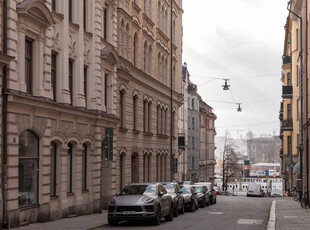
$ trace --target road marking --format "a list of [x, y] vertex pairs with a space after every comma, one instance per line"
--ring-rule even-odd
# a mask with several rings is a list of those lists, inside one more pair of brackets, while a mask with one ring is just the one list
[[239, 219], [237, 222], [237, 224], [252, 225], [261, 225], [263, 222], [263, 220], [251, 219]]
[[276, 202], [277, 201], [273, 200], [270, 211], [269, 219], [268, 223], [267, 230], [275, 230], [275, 224], [276, 214], [275, 212]]
[[297, 216], [284, 216], [284, 219], [288, 219], [297, 218]]
[[209, 214], [214, 215], [222, 215], [224, 213], [222, 212], [209, 212]]

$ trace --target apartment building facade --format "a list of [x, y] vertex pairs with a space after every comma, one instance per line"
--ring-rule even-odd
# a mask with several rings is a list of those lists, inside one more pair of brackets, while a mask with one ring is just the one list
[[282, 143], [281, 154], [283, 182], [283, 187], [286, 191], [296, 187], [297, 174], [292, 172], [294, 167], [299, 161], [300, 141], [299, 139], [300, 127], [300, 99], [299, 84], [300, 80], [299, 75], [299, 29], [298, 22], [288, 15], [285, 27], [285, 36], [283, 56], [282, 75], [281, 80], [283, 84], [282, 89], [282, 98], [280, 115], [281, 127], [281, 133], [280, 135]]
[[182, 13], [182, 1], [163, 1], [137, 0], [133, 1], [119, 0], [117, 12], [118, 43], [119, 65], [117, 69], [117, 85], [118, 93], [116, 98], [118, 103], [117, 112], [120, 119], [116, 132], [116, 169], [115, 173], [116, 179], [116, 186], [111, 190], [117, 192], [126, 184], [132, 182], [144, 182], [167, 181], [177, 177], [177, 167], [172, 166], [172, 162], [177, 162], [178, 154], [178, 119], [179, 107], [183, 104], [182, 85]]
[[199, 181], [203, 181], [214, 182], [215, 176], [214, 177], [215, 170], [215, 166], [216, 162], [214, 153], [215, 151], [215, 136], [216, 134], [215, 129], [215, 124], [216, 116], [213, 112], [213, 108], [206, 103], [200, 99], [199, 104], [199, 147], [200, 154], [199, 159]]
[[3, 116], [7, 118], [6, 129], [2, 135], [8, 137], [2, 143], [7, 149], [1, 152], [1, 182], [2, 192], [1, 221], [5, 227], [16, 227], [22, 224], [48, 221], [75, 215], [101, 212], [102, 200], [107, 200], [112, 194], [111, 188], [115, 182], [115, 165], [114, 160], [116, 140], [114, 131], [119, 121], [117, 110], [118, 89], [116, 88], [118, 55], [117, 50], [117, 1], [80, 1], [2, 0], [0, 5], [5, 6], [6, 22], [1, 21], [1, 25], [5, 25], [9, 32], [5, 34], [7, 42], [6, 54], [15, 58], [7, 66], [1, 80], [5, 77], [5, 95], [1, 95], [1, 99], [7, 101]]

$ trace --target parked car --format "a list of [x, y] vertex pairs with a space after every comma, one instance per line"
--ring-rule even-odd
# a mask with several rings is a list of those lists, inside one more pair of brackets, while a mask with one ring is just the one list
[[170, 196], [171, 195], [172, 196], [174, 211], [174, 216], [176, 217], [180, 214], [178, 213], [183, 214], [184, 212], [184, 199], [182, 195], [182, 192], [177, 182], [162, 182], [162, 183]]
[[249, 183], [247, 193], [247, 197], [251, 196], [255, 196], [262, 197], [263, 195], [263, 191], [260, 184], [256, 183]]
[[110, 226], [117, 225], [119, 221], [142, 220], [151, 220], [155, 226], [161, 224], [161, 218], [164, 217], [168, 221], [173, 221], [173, 203], [171, 195], [169, 195], [163, 185], [159, 183], [133, 183], [127, 185], [123, 188], [121, 192], [117, 193], [111, 200], [108, 207], [108, 222]]
[[215, 204], [217, 202], [216, 197], [216, 192], [213, 187], [213, 184], [210, 182], [199, 182], [194, 184], [197, 185], [195, 184], [200, 185], [205, 185], [210, 193], [210, 201], [211, 205]]
[[184, 198], [185, 209], [193, 212], [198, 209], [198, 203], [197, 194], [194, 190], [193, 186], [189, 185], [185, 185], [181, 187], [182, 194]]
[[193, 185], [194, 190], [197, 194], [198, 203], [200, 207], [202, 207], [209, 206], [210, 204], [210, 194], [207, 189], [206, 186], [202, 185]]

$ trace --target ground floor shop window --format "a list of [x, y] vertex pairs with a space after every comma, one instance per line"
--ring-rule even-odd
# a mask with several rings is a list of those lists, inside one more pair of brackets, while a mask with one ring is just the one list
[[38, 203], [38, 171], [39, 149], [39, 140], [37, 136], [33, 132], [29, 131], [24, 131], [19, 137], [19, 206], [23, 206], [30, 205]]

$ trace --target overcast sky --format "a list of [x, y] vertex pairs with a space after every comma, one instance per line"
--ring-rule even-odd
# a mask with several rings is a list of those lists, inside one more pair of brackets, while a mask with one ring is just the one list
[[[236, 138], [239, 129], [239, 135], [245, 136], [247, 132], [251, 130], [255, 136], [279, 134], [279, 113], [282, 87], [281, 80], [281, 65], [283, 52], [284, 34], [284, 26], [288, 13], [287, 8], [287, 0], [188, 0], [183, 0], [183, 62], [187, 63], [191, 81], [198, 85], [198, 92], [204, 101], [214, 108], [214, 112], [217, 116], [216, 125], [217, 136], [223, 135], [226, 128], [231, 131], [232, 136]], [[220, 78], [228, 78], [232, 90], [224, 91], [221, 86], [225, 82]], [[241, 103], [242, 112], [237, 112], [237, 106], [234, 102]]]

